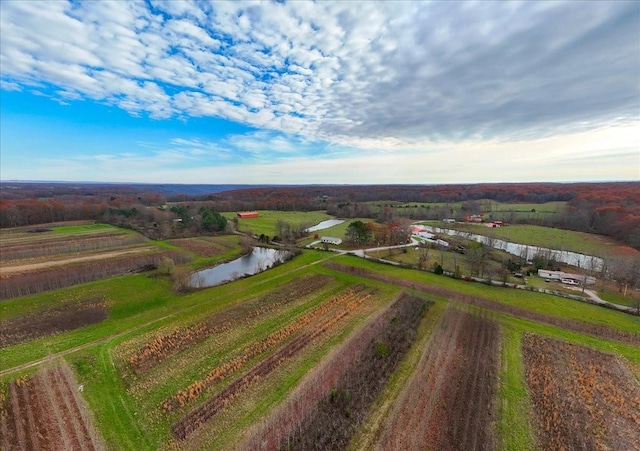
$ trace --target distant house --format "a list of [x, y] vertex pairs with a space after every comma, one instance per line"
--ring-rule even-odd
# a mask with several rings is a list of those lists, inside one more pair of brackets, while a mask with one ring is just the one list
[[481, 215], [474, 214], [472, 215], [466, 216], [465, 221], [468, 222], [479, 223], [483, 222], [483, 219]]
[[445, 218], [447, 219], [443, 219], [443, 223], [449, 224], [457, 222], [456, 221], [456, 220], [452, 218]]
[[338, 245], [342, 243], [342, 239], [336, 237], [322, 236], [321, 238], [321, 242], [324, 243], [329, 244]]
[[255, 218], [259, 217], [259, 215], [257, 211], [249, 211], [247, 212], [238, 212], [237, 214], [238, 218], [242, 219]]
[[546, 279], [555, 281], [559, 281], [566, 284], [577, 285], [584, 281], [587, 285], [593, 285], [596, 283], [596, 279], [593, 277], [584, 275], [569, 273], [562, 271], [553, 271], [549, 270], [539, 269], [538, 272], [538, 276]]
[[493, 221], [495, 222], [490, 222], [484, 223], [485, 226], [491, 228], [497, 228], [502, 226], [502, 223], [498, 221]]

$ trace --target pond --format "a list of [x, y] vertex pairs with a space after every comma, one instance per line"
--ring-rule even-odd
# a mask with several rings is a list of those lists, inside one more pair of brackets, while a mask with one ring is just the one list
[[342, 224], [346, 220], [334, 219], [329, 219], [331, 220], [327, 220], [323, 221], [316, 225], [305, 230], [308, 232], [313, 232], [325, 229], [332, 227], [336, 225]]
[[548, 258], [552, 258], [558, 262], [563, 263], [585, 269], [598, 271], [602, 268], [603, 260], [598, 257], [569, 251], [559, 250], [542, 247], [514, 243], [481, 235], [449, 229], [437, 228], [425, 226], [425, 228], [434, 232], [447, 234], [453, 236], [457, 236], [483, 243], [497, 249], [504, 250], [509, 253], [530, 260], [537, 255], [543, 255]]
[[230, 262], [211, 268], [199, 271], [192, 275], [189, 283], [192, 288], [203, 288], [210, 287], [236, 280], [243, 277], [257, 274], [266, 270], [274, 266], [275, 264], [282, 263], [292, 258], [293, 254], [288, 251], [268, 248], [254, 247], [251, 253]]

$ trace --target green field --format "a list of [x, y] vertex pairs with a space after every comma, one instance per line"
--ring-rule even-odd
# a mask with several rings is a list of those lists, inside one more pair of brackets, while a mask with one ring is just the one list
[[[516, 243], [525, 244], [598, 256], [610, 255], [620, 244], [610, 239], [598, 235], [533, 225], [522, 225], [518, 224], [497, 228], [488, 228], [481, 225], [461, 223], [446, 224], [447, 228], [493, 237]], [[430, 222], [433, 226], [442, 227], [442, 223]]]
[[[296, 227], [301, 225], [312, 226], [320, 222], [329, 219], [333, 218], [324, 211], [303, 212], [291, 211], [271, 211], [259, 210], [259, 218], [238, 219], [238, 225], [239, 231], [246, 233], [250, 232], [255, 235], [259, 235], [263, 234], [272, 237], [276, 234], [276, 225], [278, 221], [285, 221]], [[227, 219], [232, 220], [237, 217], [236, 212], [232, 213], [222, 213]]]
[[88, 224], [84, 225], [57, 226], [51, 229], [58, 234], [73, 234], [101, 230], [110, 230], [117, 229], [116, 227], [108, 224]]
[[[369, 410], [352, 441], [351, 449], [368, 449], [385, 417], [389, 415], [417, 366], [444, 311], [450, 306], [481, 315], [490, 312], [490, 317], [500, 325], [501, 339], [494, 424], [499, 449], [536, 449], [521, 346], [524, 334], [531, 333], [552, 337], [620, 356], [640, 381], [640, 353], [637, 346], [612, 338], [605, 334], [639, 334], [640, 318], [587, 304], [544, 294], [471, 283], [331, 252], [305, 250], [294, 259], [262, 273], [224, 285], [188, 293], [174, 292], [170, 276], [151, 272], [118, 277], [1, 302], [0, 317], [4, 323], [24, 315], [91, 299], [105, 299], [109, 317], [92, 325], [0, 348], [0, 402], [4, 403], [0, 413], [9, 409], [10, 383], [63, 360], [70, 364], [95, 420], [95, 424], [108, 449], [232, 449], [272, 415], [318, 367], [373, 318], [394, 302], [403, 291], [434, 301], [417, 330], [410, 349]], [[241, 391], [224, 401], [224, 407], [184, 442], [177, 441], [170, 429], [185, 415], [234, 386], [234, 381], [245, 381]], [[241, 230], [274, 235], [277, 220], [314, 224], [330, 217], [322, 212], [302, 213], [261, 212], [260, 218], [239, 221]], [[213, 257], [197, 258], [191, 268], [227, 260], [241, 251], [236, 235], [210, 238], [225, 251]], [[191, 339], [195, 341], [155, 361], [145, 370], [136, 369], [133, 356], [172, 349], [169, 344]], [[331, 261], [404, 282], [400, 284], [351, 274], [324, 266]], [[277, 365], [263, 376], [246, 380], [242, 377], [274, 358]], [[275, 359], [284, 348], [308, 336], [314, 338], [286, 358]], [[490, 300], [493, 307], [482, 308], [465, 303], [465, 297]], [[351, 220], [322, 233], [342, 237]], [[445, 296], [421, 292], [416, 286], [431, 287], [453, 295]], [[190, 387], [197, 387], [208, 378], [212, 381], [201, 391], [185, 391]], [[412, 248], [398, 257], [416, 260], [416, 251]], [[170, 399], [186, 399], [183, 404], [167, 404]], [[438, 261], [441, 255], [433, 250], [429, 260]], [[82, 233], [82, 228], [68, 229], [67, 233]], [[224, 375], [217, 379], [210, 375], [214, 370]], [[532, 315], [512, 313], [510, 307]], [[565, 328], [564, 324], [574, 324], [578, 329]], [[179, 398], [183, 391], [191, 397]]]

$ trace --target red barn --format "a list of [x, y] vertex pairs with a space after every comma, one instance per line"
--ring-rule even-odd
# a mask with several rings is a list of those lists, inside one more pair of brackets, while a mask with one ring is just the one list
[[257, 211], [251, 211], [247, 212], [238, 212], [237, 215], [240, 219], [256, 218], [260, 216], [259, 215]]

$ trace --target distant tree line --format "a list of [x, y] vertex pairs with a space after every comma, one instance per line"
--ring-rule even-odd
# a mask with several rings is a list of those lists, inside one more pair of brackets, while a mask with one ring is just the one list
[[[566, 211], [550, 214], [543, 214], [533, 211], [526, 215], [503, 218], [511, 222], [523, 222], [607, 235], [640, 250], [640, 182], [618, 182], [614, 183], [536, 183], [514, 184], [332, 186], [266, 187], [232, 190], [204, 195], [193, 196], [151, 191], [160, 187], [150, 185], [147, 191], [143, 185], [129, 186], [106, 184], [39, 184], [1, 183], [0, 188], [0, 227], [12, 227], [82, 219], [94, 219], [135, 228], [150, 236], [163, 237], [224, 230], [221, 219], [211, 212], [252, 210], [303, 211], [323, 210], [335, 216], [347, 218], [370, 218], [385, 223], [401, 219], [443, 219], [449, 217], [460, 218], [474, 211], [483, 199], [505, 202], [543, 203], [553, 201], [564, 201], [568, 203]], [[178, 212], [160, 208], [168, 202], [178, 202]], [[454, 208], [446, 204], [463, 201], [462, 207]], [[438, 206], [420, 205], [418, 203], [442, 203]], [[398, 206], [393, 203], [415, 204]], [[375, 203], [383, 199], [384, 203]]]

